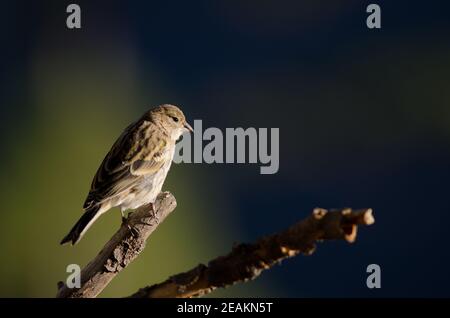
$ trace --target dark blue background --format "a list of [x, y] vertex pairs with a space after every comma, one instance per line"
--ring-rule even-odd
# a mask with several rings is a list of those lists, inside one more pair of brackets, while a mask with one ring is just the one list
[[[132, 42], [137, 49], [142, 68], [148, 64], [157, 65], [160, 82], [173, 90], [161, 93], [160, 98], [183, 106], [189, 117], [203, 119], [205, 126], [228, 127], [280, 127], [280, 169], [278, 174], [263, 177], [255, 165], [192, 165], [192, 169], [211, 174], [216, 182], [224, 184], [225, 194], [237, 209], [231, 212], [240, 220], [244, 235], [236, 240], [250, 240], [285, 227], [308, 214], [315, 207], [372, 207], [377, 221], [372, 227], [361, 229], [356, 243], [350, 246], [342, 242], [328, 242], [320, 245], [313, 256], [292, 259], [264, 274], [261, 278], [276, 283], [278, 294], [272, 296], [315, 297], [386, 296], [449, 297], [450, 261], [448, 246], [450, 155], [450, 96], [449, 92], [450, 50], [450, 3], [443, 1], [373, 1], [382, 7], [382, 30], [369, 30], [365, 25], [367, 1], [182, 1], [109, 1], [105, 2], [77, 1], [83, 9], [83, 28], [73, 35], [60, 26], [66, 17], [57, 14], [67, 6], [67, 1], [39, 2], [2, 1], [0, 90], [2, 143], [13, 143], [13, 132], [34, 119], [34, 113], [26, 94], [30, 50], [42, 34], [73, 47], [110, 37]], [[380, 264], [382, 271], [382, 289], [370, 290], [365, 286], [366, 266], [372, 263]], [[199, 192], [208, 193], [208, 186], [194, 183]], [[10, 108], [11, 101], [22, 106]], [[160, 103], [149, 99], [150, 104]]]

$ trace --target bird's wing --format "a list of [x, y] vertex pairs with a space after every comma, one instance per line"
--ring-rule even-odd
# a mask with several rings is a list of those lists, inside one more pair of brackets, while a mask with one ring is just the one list
[[148, 175], [152, 174], [159, 170], [164, 163], [165, 154], [168, 149], [166, 139], [162, 138], [150, 138], [148, 148], [146, 152], [145, 151], [132, 162], [130, 169], [131, 174], [135, 176]]
[[148, 121], [138, 121], [127, 128], [114, 144], [104, 159], [97, 172], [92, 182], [90, 191], [84, 204], [84, 209], [118, 195], [123, 194], [141, 181], [143, 177], [153, 174], [159, 170], [164, 163], [165, 154], [169, 147], [166, 137], [163, 132]]

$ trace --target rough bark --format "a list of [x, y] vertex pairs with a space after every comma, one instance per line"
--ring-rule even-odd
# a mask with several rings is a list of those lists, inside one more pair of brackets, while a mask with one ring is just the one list
[[309, 217], [293, 225], [284, 231], [264, 237], [251, 244], [237, 244], [228, 255], [221, 256], [211, 261], [206, 265], [201, 264], [189, 271], [172, 276], [164, 282], [143, 288], [129, 297], [142, 298], [175, 297], [193, 297], [200, 296], [210, 293], [217, 288], [226, 287], [239, 282], [244, 282], [258, 277], [262, 271], [270, 268], [284, 259], [300, 254], [312, 255], [318, 241], [343, 239], [350, 243], [356, 241], [357, 225], [369, 225], [375, 222], [370, 209], [352, 211], [351, 209], [334, 210], [328, 211], [317, 207]]
[[129, 264], [143, 251], [147, 239], [164, 219], [176, 208], [176, 201], [174, 196], [168, 192], [162, 192], [158, 197], [154, 205], [146, 205], [129, 214], [128, 218], [124, 221], [119, 229], [107, 243], [96, 257], [81, 270], [81, 285], [79, 289], [72, 289], [62, 282], [58, 282], [58, 288], [57, 297], [62, 298], [81, 298], [96, 297], [109, 283], [117, 274]]
[[[142, 288], [130, 297], [139, 298], [180, 297], [193, 297], [200, 296], [210, 293], [216, 289], [257, 278], [262, 272], [287, 258], [302, 254], [309, 255], [313, 253], [318, 241], [343, 239], [350, 243], [356, 241], [357, 225], [369, 225], [375, 222], [370, 209], [355, 210], [345, 209], [328, 211], [324, 209], [316, 208], [310, 216], [283, 231], [261, 238], [255, 242], [249, 244], [243, 243], [235, 245], [230, 253], [212, 260], [207, 265], [201, 264], [186, 272], [172, 276], [165, 281], [161, 283]], [[147, 239], [159, 225], [176, 208], [176, 201], [173, 195], [168, 192], [163, 192], [158, 197], [154, 205], [149, 205], [142, 207], [131, 213], [118, 230], [106, 244], [97, 256], [81, 270], [81, 284], [80, 288], [71, 289], [62, 282], [58, 283], [57, 298], [79, 298], [96, 297], [118, 273], [134, 260], [143, 251]]]

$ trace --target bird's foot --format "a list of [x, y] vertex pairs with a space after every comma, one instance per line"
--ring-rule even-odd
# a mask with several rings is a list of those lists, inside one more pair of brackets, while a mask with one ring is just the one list
[[128, 229], [133, 237], [138, 237], [139, 235], [139, 231], [134, 227], [128, 224], [127, 225]]
[[121, 216], [122, 225], [126, 225], [126, 226], [131, 233], [134, 237], [137, 237], [139, 234], [138, 230], [129, 223], [128, 220], [129, 219], [132, 212], [128, 213], [128, 214], [126, 217], [123, 211], [121, 211], [122, 217]]
[[122, 217], [122, 224], [126, 225], [126, 226], [130, 232], [131, 232], [132, 236], [136, 237], [139, 236], [139, 231], [133, 226], [128, 222], [129, 217]]

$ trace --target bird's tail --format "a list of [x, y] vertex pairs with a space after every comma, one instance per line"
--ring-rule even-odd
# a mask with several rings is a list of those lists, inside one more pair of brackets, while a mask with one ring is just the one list
[[100, 209], [100, 205], [96, 205], [86, 210], [79, 220], [77, 222], [66, 236], [62, 240], [60, 243], [62, 245], [71, 242], [72, 245], [74, 245], [81, 239], [84, 234], [88, 229], [100, 215], [99, 211]]

